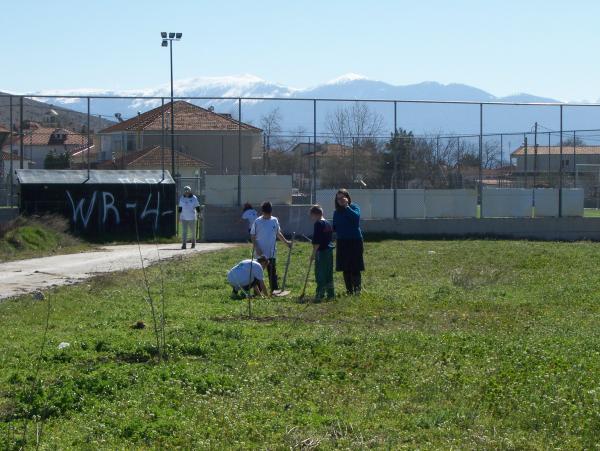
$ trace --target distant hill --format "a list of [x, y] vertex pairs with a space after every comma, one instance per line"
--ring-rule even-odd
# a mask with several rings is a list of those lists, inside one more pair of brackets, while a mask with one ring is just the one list
[[[87, 114], [65, 107], [63, 102], [57, 102], [60, 104], [53, 104], [26, 98], [23, 103], [24, 107], [23, 116], [24, 120], [29, 120], [42, 123], [50, 117], [54, 117], [54, 121], [58, 126], [67, 128], [79, 132], [83, 130], [87, 127]], [[8, 128], [10, 120], [10, 101], [8, 97], [0, 96], [0, 123]], [[115, 123], [105, 118], [100, 118], [97, 116], [91, 116], [90, 121], [90, 127], [92, 131], [99, 130]], [[13, 96], [13, 124], [18, 128], [20, 113], [19, 98]], [[76, 107], [81, 108], [79, 102]]]
[[[297, 89], [269, 82], [251, 75], [220, 77], [203, 77], [176, 81], [175, 96], [260, 97], [266, 100], [243, 102], [242, 120], [260, 126], [260, 119], [275, 108], [279, 108], [284, 132], [292, 132], [302, 128], [312, 133], [313, 119], [312, 103], [295, 100], [305, 98], [406, 100], [539, 102], [557, 102], [553, 99], [524, 93], [500, 98], [478, 88], [462, 84], [445, 84], [430, 82], [399, 86], [366, 78], [355, 74], [348, 74], [311, 88]], [[398, 126], [419, 133], [479, 133], [479, 109], [477, 105], [444, 105], [398, 104]], [[530, 107], [486, 106], [484, 110], [484, 133], [529, 131], [537, 120], [543, 127], [557, 130], [559, 126], [558, 108], [534, 106]], [[118, 112], [125, 118], [159, 105], [161, 100], [103, 99], [92, 101], [92, 112], [111, 118]], [[565, 108], [564, 129], [600, 129], [600, 108]], [[169, 90], [168, 85], [152, 88], [119, 92], [95, 90], [94, 95], [163, 96], [168, 102]], [[54, 98], [53, 105], [68, 108], [64, 113], [74, 123], [81, 124], [81, 118], [71, 110], [83, 112], [86, 108], [85, 100]], [[193, 101], [203, 107], [214, 106], [217, 112], [230, 113], [237, 117], [237, 101], [215, 99]], [[319, 102], [317, 114], [318, 132], [326, 131], [327, 116], [343, 103], [339, 102]], [[393, 105], [384, 103], [371, 103], [371, 108], [383, 116], [386, 136], [393, 128]], [[59, 95], [84, 95], [83, 91], [74, 90], [51, 93]], [[281, 97], [291, 100], [280, 102], [267, 100], [271, 97]], [[48, 107], [35, 101], [38, 112]]]

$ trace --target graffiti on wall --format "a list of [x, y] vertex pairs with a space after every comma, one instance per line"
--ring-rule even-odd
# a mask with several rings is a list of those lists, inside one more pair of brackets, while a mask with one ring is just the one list
[[[71, 208], [72, 220], [74, 225], [82, 225], [85, 230], [87, 228], [94, 211], [101, 213], [101, 223], [104, 225], [111, 217], [115, 224], [119, 225], [125, 212], [119, 210], [115, 200], [115, 196], [111, 192], [105, 191], [93, 191], [91, 197], [85, 196], [75, 199], [69, 190], [65, 191]], [[132, 202], [127, 200], [123, 203], [125, 210], [132, 210], [136, 219], [143, 220], [149, 217], [153, 217], [153, 226], [154, 230], [158, 229], [159, 218], [163, 216], [174, 214], [174, 210], [169, 210], [161, 211], [161, 192], [156, 193], [149, 193], [144, 204], [142, 212], [138, 212], [142, 207], [136, 202]]]

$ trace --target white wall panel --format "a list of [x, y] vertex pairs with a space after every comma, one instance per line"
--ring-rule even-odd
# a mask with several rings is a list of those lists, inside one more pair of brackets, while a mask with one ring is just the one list
[[[244, 175], [242, 178], [242, 187], [241, 191], [242, 203], [249, 202], [257, 209], [263, 201], [269, 200], [275, 205], [291, 204], [292, 196], [292, 177], [285, 175]], [[205, 181], [205, 203], [209, 205], [232, 206], [237, 205], [237, 175], [207, 175]]]
[[396, 194], [397, 214], [397, 218], [425, 218], [425, 189], [398, 189]]
[[532, 211], [532, 201], [533, 189], [509, 188], [483, 188], [483, 201], [482, 199], [483, 208], [482, 217], [531, 217]]
[[535, 217], [558, 217], [558, 190], [551, 188], [534, 188], [535, 200]]
[[427, 218], [441, 218], [464, 217], [475, 217], [477, 213], [477, 193], [475, 190], [461, 189], [451, 189], [447, 190], [425, 190], [425, 213]]
[[570, 216], [572, 217], [577, 216], [582, 217], [584, 213], [584, 190], [579, 188], [575, 189], [566, 189], [562, 188], [562, 214], [564, 218]]

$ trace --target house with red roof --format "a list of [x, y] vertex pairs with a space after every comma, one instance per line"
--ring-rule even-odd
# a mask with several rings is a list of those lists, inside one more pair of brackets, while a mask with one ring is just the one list
[[[171, 149], [158, 146], [153, 146], [137, 151], [132, 151], [116, 155], [114, 159], [97, 162], [91, 166], [95, 169], [102, 169], [107, 170], [112, 169], [135, 170], [162, 170], [164, 160], [164, 168], [169, 171], [171, 162]], [[188, 178], [196, 177], [207, 172], [211, 167], [205, 162], [182, 152], [175, 151], [176, 168], [178, 166], [181, 177]], [[81, 158], [75, 153], [70, 166], [75, 169], [85, 169], [87, 166], [87, 161], [83, 155]], [[83, 160], [82, 164], [78, 160]], [[82, 153], [86, 153], [83, 149]]]
[[[75, 132], [65, 128], [60, 128], [50, 127], [34, 122], [28, 122], [23, 130], [23, 150], [24, 158], [30, 160], [33, 168], [38, 169], [44, 169], [44, 161], [48, 153], [62, 154], [66, 152], [70, 154], [76, 150], [87, 145], [87, 135]], [[2, 151], [13, 153], [20, 151], [21, 142], [21, 138], [18, 134], [14, 133], [9, 138], [5, 140], [2, 146]]]
[[[241, 173], [251, 173], [253, 163], [262, 159], [262, 130], [247, 123], [239, 122], [226, 114], [220, 114], [185, 101], [175, 101], [173, 105], [174, 114], [176, 171], [180, 176], [184, 176], [186, 164], [193, 165], [208, 174], [218, 174], [237, 173], [239, 164], [238, 140], [241, 135]], [[157, 156], [157, 149], [163, 148], [167, 151], [160, 154], [165, 156], [167, 170], [171, 171], [171, 102], [99, 131], [95, 139], [98, 167], [107, 161], [114, 162], [128, 161], [132, 153], [151, 150], [149, 155]]]

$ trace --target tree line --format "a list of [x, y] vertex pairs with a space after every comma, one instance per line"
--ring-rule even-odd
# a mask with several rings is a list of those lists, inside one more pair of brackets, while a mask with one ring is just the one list
[[[385, 136], [383, 117], [364, 103], [356, 102], [350, 105], [339, 107], [328, 114], [325, 121], [326, 135], [319, 138], [317, 144], [317, 177], [319, 187], [326, 188], [343, 186], [350, 187], [387, 188], [449, 188], [475, 186], [480, 163], [478, 142], [459, 137], [443, 137], [439, 135], [416, 136], [410, 131], [400, 128]], [[307, 132], [301, 128], [286, 136], [282, 132], [282, 117], [279, 109], [275, 108], [261, 118], [260, 124], [264, 134], [264, 156], [261, 168], [255, 168], [257, 172], [284, 174], [291, 174], [303, 181], [309, 180], [313, 172], [315, 146]], [[483, 143], [481, 165], [483, 169], [493, 169], [502, 166], [500, 143], [487, 140]]]

